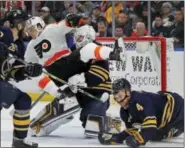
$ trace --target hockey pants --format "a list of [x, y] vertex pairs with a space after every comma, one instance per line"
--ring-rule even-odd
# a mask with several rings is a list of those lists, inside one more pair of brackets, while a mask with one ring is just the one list
[[0, 81], [0, 106], [3, 108], [8, 108], [12, 105], [14, 105], [15, 111], [13, 116], [14, 132], [14, 137], [16, 137], [20, 139], [25, 139], [23, 138], [27, 137], [27, 133], [30, 122], [30, 114], [31, 98], [25, 93], [21, 91], [17, 88], [15, 87], [11, 84], [5, 81]]

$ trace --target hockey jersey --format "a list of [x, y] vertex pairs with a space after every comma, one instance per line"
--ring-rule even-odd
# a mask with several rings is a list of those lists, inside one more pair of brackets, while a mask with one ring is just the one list
[[167, 127], [169, 123], [173, 123], [176, 119], [177, 120], [179, 115], [178, 114], [183, 104], [183, 99], [180, 97], [173, 97], [176, 96], [180, 96], [178, 95], [179, 94], [167, 92], [169, 93], [162, 93], [158, 94], [147, 92], [140, 92], [132, 91], [128, 109], [121, 108], [120, 111], [120, 115], [122, 119], [125, 123], [127, 129], [122, 132], [129, 135], [134, 135], [135, 139], [141, 144], [145, 144], [148, 140], [152, 140], [156, 134], [156, 130], [161, 129]]
[[72, 52], [68, 49], [66, 41], [66, 33], [70, 32], [73, 28], [67, 26], [65, 20], [61, 21], [61, 22], [48, 25], [36, 39], [32, 39], [29, 43], [25, 54], [25, 60], [28, 62], [33, 62], [41, 64], [45, 66], [47, 66], [51, 64], [63, 56], [65, 56], [71, 53]]
[[7, 45], [9, 50], [11, 54], [18, 57], [19, 58], [23, 59], [24, 57], [25, 50], [25, 46], [22, 40], [20, 39], [18, 39], [14, 41], [14, 38], [12, 32], [9, 28], [2, 26], [0, 26], [0, 41], [4, 42]]

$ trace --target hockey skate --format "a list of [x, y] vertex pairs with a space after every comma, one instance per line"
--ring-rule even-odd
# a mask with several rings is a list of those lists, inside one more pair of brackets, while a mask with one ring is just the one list
[[33, 142], [27, 141], [24, 139], [19, 139], [14, 137], [13, 139], [12, 148], [38, 148], [38, 144]]

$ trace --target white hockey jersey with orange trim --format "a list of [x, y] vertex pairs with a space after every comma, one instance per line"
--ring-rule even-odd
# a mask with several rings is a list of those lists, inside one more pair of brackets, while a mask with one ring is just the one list
[[[35, 62], [46, 66], [50, 65], [50, 64], [63, 56], [69, 55], [72, 52], [68, 49], [65, 36], [66, 34], [66, 33], [70, 32], [73, 28], [67, 26], [65, 20], [55, 24], [51, 24], [47, 26], [46, 27], [43, 31], [36, 39], [32, 39], [29, 43], [27, 47], [27, 49], [25, 53], [25, 60], [28, 62]], [[41, 50], [42, 54], [42, 56], [39, 56], [36, 51], [36, 49], [37, 49]]]
[[[51, 24], [47, 26], [46, 27], [43, 31], [36, 39], [32, 39], [29, 43], [27, 47], [27, 49], [25, 53], [25, 61], [34, 63], [38, 63], [44, 66], [48, 66], [55, 62], [57, 60], [70, 54], [71, 53], [70, 49], [68, 49], [65, 35], [69, 32], [73, 30], [73, 28], [67, 26], [65, 20], [55, 24]], [[37, 84], [40, 88], [54, 96], [58, 95], [57, 94], [58, 89], [59, 89], [55, 84], [48, 76], [43, 73], [43, 74], [35, 79], [36, 80], [38, 84]], [[36, 49], [37, 49], [41, 50], [41, 54], [37, 54]]]

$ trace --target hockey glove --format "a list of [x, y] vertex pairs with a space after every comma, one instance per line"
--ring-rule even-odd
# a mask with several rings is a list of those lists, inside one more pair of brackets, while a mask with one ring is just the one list
[[65, 97], [69, 97], [69, 98], [74, 96], [74, 94], [71, 90], [68, 85], [64, 85], [62, 86], [58, 89], [58, 90], [56, 95], [55, 95], [57, 99], [61, 100], [65, 98]]
[[83, 24], [84, 24], [83, 18], [73, 13], [71, 13], [66, 16], [66, 20], [67, 24], [71, 27], [77, 27]]
[[134, 137], [135, 136], [128, 136], [125, 141], [127, 146], [128, 146], [132, 148], [138, 148], [140, 144]]
[[68, 82], [70, 86], [70, 88], [73, 93], [77, 93], [78, 89], [79, 86], [83, 87], [87, 87], [87, 85], [85, 81], [85, 77], [84, 73], [80, 73], [82, 74], [78, 74], [73, 76], [68, 79]]
[[122, 134], [124, 133], [114, 134], [101, 133], [98, 135], [98, 139], [101, 144], [106, 145], [112, 145], [123, 144], [123, 142], [127, 136], [127, 135]]
[[28, 76], [32, 77], [36, 77], [42, 74], [42, 66], [40, 64], [34, 63], [28, 63], [30, 64], [26, 65], [25, 70]]

